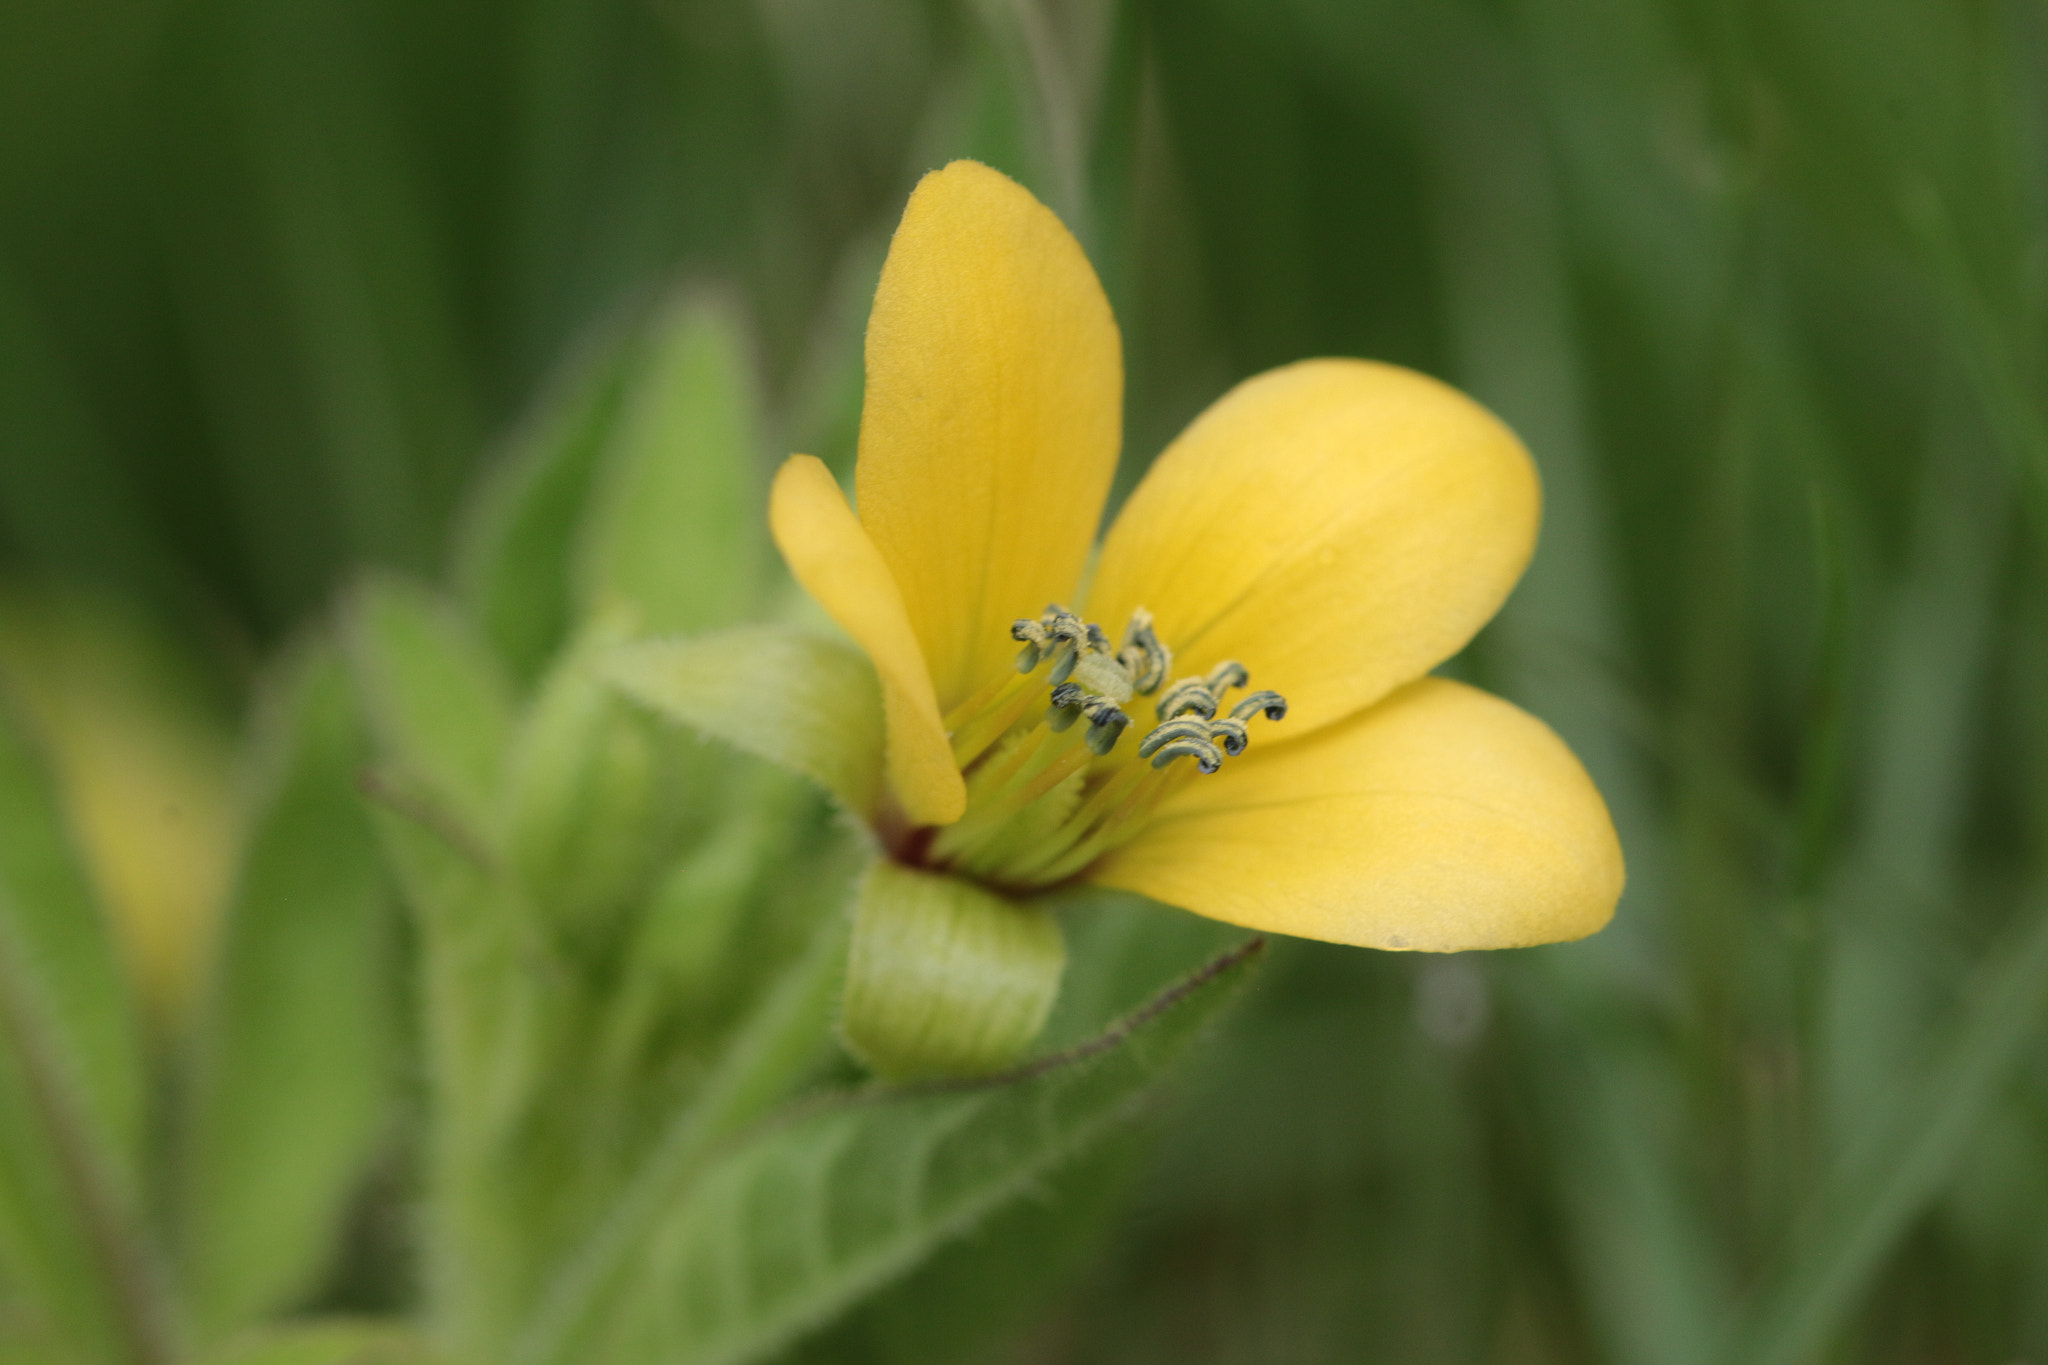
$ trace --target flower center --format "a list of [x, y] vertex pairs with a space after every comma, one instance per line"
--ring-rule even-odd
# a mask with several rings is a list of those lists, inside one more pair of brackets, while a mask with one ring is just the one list
[[[995, 680], [950, 712], [945, 721], [969, 796], [964, 817], [954, 824], [930, 833], [918, 860], [1002, 887], [1034, 889], [1067, 880], [1134, 836], [1165, 795], [1195, 774], [1211, 774], [1246, 748], [1252, 719], [1281, 720], [1287, 704], [1277, 691], [1250, 692], [1225, 709], [1226, 695], [1249, 684], [1249, 672], [1235, 660], [1167, 684], [1173, 652], [1157, 638], [1149, 612], [1139, 608], [1114, 649], [1102, 628], [1054, 605], [1039, 618], [1016, 621], [1011, 634], [1021, 645], [1016, 672]], [[1121, 743], [1137, 698], [1152, 698], [1153, 726], [1133, 745]]]

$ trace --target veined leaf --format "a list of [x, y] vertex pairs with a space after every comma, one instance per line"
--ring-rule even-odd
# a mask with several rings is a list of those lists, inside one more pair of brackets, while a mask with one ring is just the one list
[[378, 1140], [391, 1074], [396, 989], [388, 978], [388, 895], [356, 782], [366, 748], [338, 660], [322, 647], [298, 659], [273, 697], [261, 759], [268, 770], [226, 922], [221, 955], [196, 1050], [181, 1195], [184, 1276], [200, 1338], [214, 1340], [297, 1298], [331, 1258], [345, 1202]]
[[854, 648], [788, 626], [747, 626], [682, 640], [651, 640], [623, 646], [614, 652], [605, 670], [626, 693], [665, 716], [817, 781], [849, 810], [864, 814], [875, 800], [883, 744], [881, 698], [871, 664]]
[[884, 1285], [1084, 1149], [1122, 1119], [1233, 995], [1263, 941], [1254, 939], [1201, 969], [1091, 1042], [992, 1081], [866, 1092], [798, 1113], [715, 1158], [659, 1216], [643, 1242], [590, 1312], [572, 1346], [533, 1358], [546, 1361], [688, 1362], [692, 1365], [735, 1365], [763, 1358]]

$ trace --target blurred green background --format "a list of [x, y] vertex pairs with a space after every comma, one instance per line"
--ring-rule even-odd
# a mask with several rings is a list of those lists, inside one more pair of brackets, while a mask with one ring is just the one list
[[[1015, 174], [1066, 217], [1097, 263], [1123, 326], [1129, 382], [1124, 481], [1231, 381], [1305, 354], [1371, 355], [1448, 377], [1521, 431], [1546, 480], [1546, 532], [1533, 569], [1501, 618], [1453, 667], [1549, 719], [1583, 755], [1617, 814], [1632, 880], [1615, 926], [1582, 945], [1428, 960], [1284, 943], [1249, 1002], [1138, 1129], [802, 1349], [815, 1361], [1331, 1362], [2048, 1362], [2048, 198], [2048, 7], [2035, 0], [271, 0], [0, 0], [0, 561], [13, 591], [142, 620], [195, 732], [238, 728], [256, 672], [365, 564], [439, 575], [462, 496], [555, 375], [680, 287], [716, 290], [746, 321], [767, 413], [760, 468], [794, 448], [849, 462], [859, 399], [858, 337], [890, 227], [920, 172], [966, 154]], [[310, 1302], [349, 1310], [404, 1307], [403, 1235], [370, 1228]]]

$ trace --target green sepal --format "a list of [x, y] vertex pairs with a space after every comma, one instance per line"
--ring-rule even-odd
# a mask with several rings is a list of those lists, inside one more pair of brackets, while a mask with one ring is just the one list
[[876, 800], [882, 758], [883, 724], [879, 687], [871, 665], [857, 649], [791, 627], [767, 625], [741, 627], [684, 640], [650, 640], [622, 646], [610, 652], [602, 671], [624, 692], [664, 716], [816, 781], [850, 812], [866, 816]]
[[546, 678], [518, 725], [507, 772], [506, 858], [532, 901], [560, 926], [572, 930], [600, 925], [647, 879], [662, 844], [658, 836], [663, 821], [662, 778], [649, 721], [593, 670], [593, 663], [633, 632], [632, 610], [617, 603], [613, 609], [599, 612]]
[[753, 613], [765, 561], [764, 474], [756, 384], [736, 309], [705, 296], [690, 296], [655, 317], [625, 394], [586, 510], [575, 568], [579, 598], [587, 611], [617, 597], [634, 605], [648, 633], [693, 632], [730, 625]]
[[842, 1007], [841, 1031], [850, 1052], [886, 1079], [948, 1078], [994, 1073], [1013, 1063], [1039, 1035], [1057, 997], [1067, 958], [1058, 920], [1042, 906], [1010, 900], [963, 879], [879, 860], [871, 866], [860, 887]]

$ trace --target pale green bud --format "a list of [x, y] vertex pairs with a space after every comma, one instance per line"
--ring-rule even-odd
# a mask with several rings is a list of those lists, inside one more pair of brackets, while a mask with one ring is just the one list
[[1065, 946], [1057, 920], [1041, 906], [1009, 900], [960, 878], [913, 869], [885, 860], [875, 863], [861, 883], [842, 1008], [842, 1033], [851, 1052], [887, 1079], [944, 1078], [992, 1073], [1014, 1062], [1039, 1034], [1056, 998], [1065, 963]]

